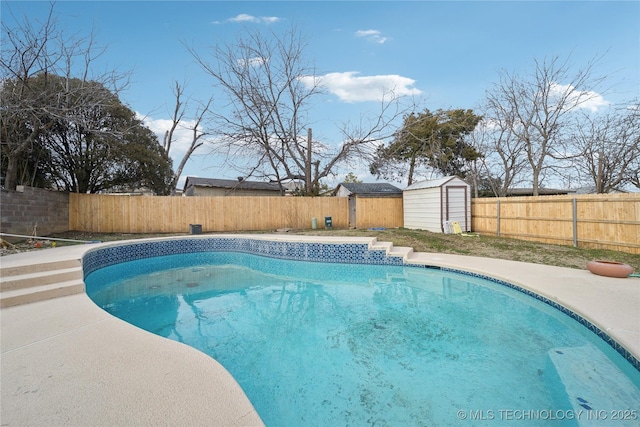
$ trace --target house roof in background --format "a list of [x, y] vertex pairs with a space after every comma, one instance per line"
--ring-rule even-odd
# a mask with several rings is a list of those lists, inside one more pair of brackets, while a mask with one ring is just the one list
[[338, 190], [341, 185], [351, 192], [351, 194], [357, 195], [372, 194], [378, 194], [376, 195], [385, 194], [390, 195], [397, 194], [401, 194], [402, 190], [390, 184], [386, 183], [343, 183], [345, 182], [339, 184], [337, 188], [334, 191], [334, 195]]
[[233, 180], [209, 178], [191, 177], [186, 177], [184, 190], [192, 186], [208, 187], [213, 188], [235, 189], [244, 190], [257, 190], [280, 191], [280, 187], [276, 184], [267, 182], [240, 180]]
[[[559, 195], [572, 194], [577, 192], [576, 190], [562, 189], [540, 188], [539, 187], [538, 192], [539, 195]], [[514, 188], [507, 190], [507, 196], [529, 196], [533, 195], [533, 188]]]

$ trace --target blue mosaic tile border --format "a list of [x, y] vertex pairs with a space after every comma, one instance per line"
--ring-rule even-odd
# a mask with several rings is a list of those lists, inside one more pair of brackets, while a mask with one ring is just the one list
[[272, 241], [243, 238], [206, 238], [202, 239], [184, 239], [155, 241], [129, 244], [98, 249], [87, 253], [83, 259], [84, 278], [97, 269], [123, 262], [160, 256], [190, 253], [219, 251], [224, 252], [239, 252], [267, 256], [274, 258], [304, 261], [339, 263], [389, 265], [403, 265], [404, 261], [402, 257], [387, 256], [385, 249], [371, 251], [366, 244], [292, 242]]
[[480, 274], [450, 268], [413, 264], [405, 264], [402, 257], [387, 256], [386, 250], [370, 250], [367, 244], [294, 242], [273, 241], [245, 238], [232, 238], [217, 237], [211, 238], [162, 240], [127, 244], [97, 249], [86, 253], [83, 259], [83, 267], [84, 277], [99, 269], [123, 262], [160, 256], [202, 252], [238, 252], [291, 260], [319, 262], [407, 266], [422, 268], [434, 268], [480, 278], [511, 288], [537, 299], [571, 317], [596, 334], [640, 371], [640, 360], [598, 327], [586, 319], [554, 301], [514, 284]]

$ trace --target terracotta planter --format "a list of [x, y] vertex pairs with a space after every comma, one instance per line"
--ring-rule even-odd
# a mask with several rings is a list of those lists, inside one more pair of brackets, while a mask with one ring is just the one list
[[592, 273], [598, 275], [610, 277], [621, 278], [625, 278], [629, 276], [635, 270], [630, 266], [624, 263], [613, 261], [599, 260], [595, 260], [587, 263], [587, 269]]

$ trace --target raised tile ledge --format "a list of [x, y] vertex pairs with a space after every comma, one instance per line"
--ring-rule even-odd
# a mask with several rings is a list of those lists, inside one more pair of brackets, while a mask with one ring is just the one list
[[403, 265], [406, 257], [391, 255], [392, 245], [379, 245], [375, 238], [358, 238], [316, 239], [311, 236], [295, 236], [295, 238], [274, 236], [219, 235], [218, 236], [187, 237], [114, 242], [88, 251], [82, 258], [84, 277], [101, 268], [128, 261], [160, 256], [213, 251], [230, 252], [239, 252], [282, 259], [322, 262], [388, 265]]

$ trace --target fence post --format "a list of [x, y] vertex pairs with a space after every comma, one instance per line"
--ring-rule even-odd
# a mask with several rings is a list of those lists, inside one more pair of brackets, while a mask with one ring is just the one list
[[500, 237], [500, 199], [498, 199], [497, 202], [497, 237]]
[[577, 199], [573, 197], [572, 202], [572, 206], [573, 228], [573, 245], [574, 247], [578, 247], [577, 225]]

